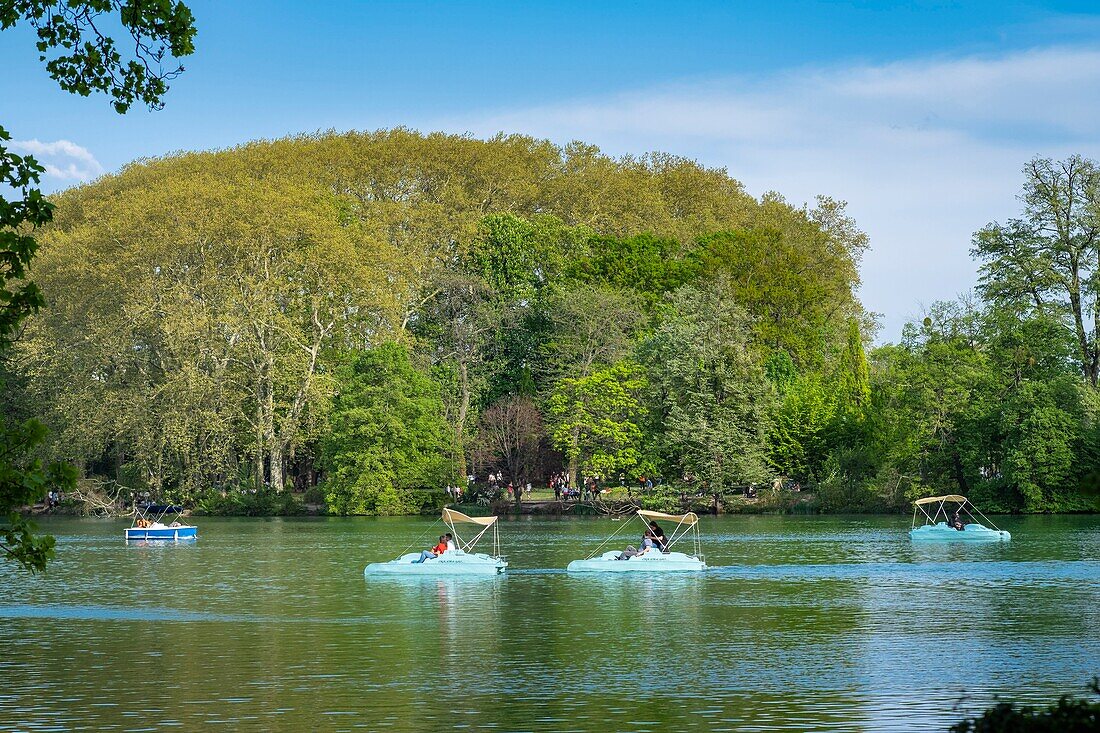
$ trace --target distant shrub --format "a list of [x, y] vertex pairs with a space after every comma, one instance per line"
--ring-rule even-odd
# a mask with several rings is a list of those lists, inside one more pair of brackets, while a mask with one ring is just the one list
[[815, 485], [814, 490], [818, 507], [822, 512], [845, 513], [873, 513], [889, 511], [893, 508], [884, 497], [884, 491], [872, 481], [856, 479], [838, 470], [834, 470], [826, 478]]
[[682, 505], [680, 492], [674, 489], [662, 487], [646, 493], [639, 497], [638, 502], [643, 509], [668, 513], [678, 513], [681, 509]]
[[301, 498], [304, 504], [323, 505], [325, 502], [325, 496], [324, 492], [320, 486], [311, 486], [306, 489]]
[[448, 501], [448, 497], [445, 491], [439, 490], [414, 490], [410, 492], [409, 502], [412, 506], [416, 507], [415, 512], [421, 514], [434, 514], [439, 512]]
[[214, 516], [297, 516], [306, 512], [304, 503], [290, 492], [277, 492], [269, 490], [257, 491], [228, 491], [223, 494], [217, 490], [211, 490], [198, 498], [195, 502], [196, 513]]

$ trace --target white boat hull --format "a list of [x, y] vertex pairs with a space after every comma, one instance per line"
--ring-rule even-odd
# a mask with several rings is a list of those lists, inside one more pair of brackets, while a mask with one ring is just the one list
[[460, 550], [453, 550], [434, 558], [429, 558], [421, 562], [414, 562], [420, 559], [420, 552], [406, 554], [394, 560], [386, 562], [370, 563], [364, 570], [364, 576], [395, 575], [422, 576], [436, 576], [495, 575], [504, 573], [508, 565], [504, 559], [481, 553], [466, 553]]
[[161, 540], [172, 541], [197, 539], [197, 527], [189, 525], [170, 526], [155, 524], [149, 527], [133, 527], [125, 529], [125, 540]]
[[1006, 531], [991, 529], [976, 523], [966, 524], [964, 530], [957, 530], [945, 523], [926, 525], [912, 529], [909, 534], [913, 541], [937, 541], [960, 542], [987, 541], [1007, 541], [1011, 539], [1010, 533]]
[[704, 560], [681, 552], [662, 553], [654, 549], [642, 555], [636, 556], [623, 560], [617, 559], [621, 553], [617, 551], [609, 551], [599, 557], [582, 560], [573, 560], [567, 567], [567, 572], [694, 572], [706, 570], [707, 566]]

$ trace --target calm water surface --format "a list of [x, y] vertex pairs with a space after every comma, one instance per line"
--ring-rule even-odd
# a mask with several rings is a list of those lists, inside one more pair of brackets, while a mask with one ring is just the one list
[[419, 732], [452, 729], [515, 731], [940, 730], [1002, 695], [1041, 703], [1081, 690], [1100, 668], [1100, 517], [1005, 518], [997, 522], [1014, 534], [1010, 544], [914, 547], [906, 536], [907, 517], [706, 517], [700, 522], [711, 572], [691, 577], [568, 577], [561, 568], [589, 551], [619, 524], [595, 519], [502, 521], [501, 537], [511, 564], [508, 576], [494, 579], [364, 581], [365, 563], [392, 558], [422, 533], [439, 534], [428, 519], [200, 519], [197, 543], [165, 546], [126, 546], [121, 521], [58, 519], [40, 525], [58, 537], [58, 557], [46, 576], [33, 579], [0, 565], [0, 730], [170, 730], [182, 728], [277, 731], [366, 729]]

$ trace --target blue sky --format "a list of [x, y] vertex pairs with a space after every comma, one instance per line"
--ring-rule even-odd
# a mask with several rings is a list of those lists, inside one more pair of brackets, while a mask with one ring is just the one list
[[867, 307], [884, 315], [879, 341], [897, 340], [902, 324], [933, 300], [953, 297], [973, 285], [974, 267], [968, 256], [970, 234], [985, 223], [1016, 214], [1021, 166], [1034, 155], [1060, 157], [1076, 151], [1100, 159], [1100, 6], [1095, 2], [1010, 3], [976, 2], [839, 3], [753, 2], [217, 2], [191, 1], [199, 29], [196, 55], [184, 60], [188, 71], [173, 83], [164, 111], [115, 115], [104, 97], [78, 98], [62, 93], [40, 67], [30, 33], [19, 29], [0, 32], [0, 123], [50, 166], [47, 189], [65, 188], [138, 158], [321, 129], [372, 129], [397, 125], [490, 135], [500, 130], [531, 133], [561, 142], [580, 138], [616, 155], [662, 149], [726, 168], [756, 195], [775, 189], [798, 204], [820, 193], [844, 199], [873, 244], [864, 262], [862, 296]]

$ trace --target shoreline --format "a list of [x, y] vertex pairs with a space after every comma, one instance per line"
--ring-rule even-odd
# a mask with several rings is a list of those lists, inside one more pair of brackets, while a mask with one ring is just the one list
[[[434, 516], [444, 506], [472, 516], [496, 515], [503, 518], [524, 516], [541, 517], [615, 517], [627, 515], [639, 508], [650, 508], [645, 501], [615, 499], [607, 501], [524, 500], [517, 509], [515, 501], [499, 501], [489, 505], [474, 503], [446, 503], [421, 512], [389, 515], [378, 514], [330, 513], [323, 504], [299, 502], [294, 511], [251, 512], [245, 513], [203, 511], [194, 507], [187, 507], [181, 516], [194, 517], [406, 517]], [[732, 515], [737, 516], [906, 516], [909, 512], [904, 509], [849, 507], [822, 509], [816, 506], [811, 495], [795, 505], [780, 505], [760, 499], [748, 499], [738, 504], [725, 503], [705, 505], [698, 501], [688, 501], [679, 507], [665, 507], [673, 511], [694, 512], [702, 516]], [[123, 519], [133, 516], [131, 512], [108, 514], [88, 512], [72, 503], [58, 508], [48, 509], [42, 505], [20, 508], [19, 513], [33, 519], [63, 517], [97, 517], [107, 519]], [[1100, 507], [1090, 510], [1055, 512], [985, 511], [990, 516], [1067, 516], [1100, 514]]]

